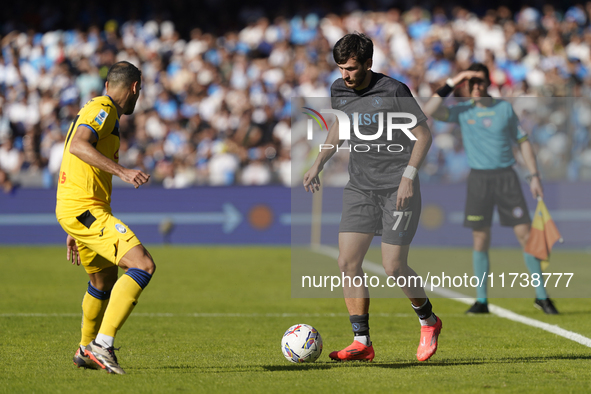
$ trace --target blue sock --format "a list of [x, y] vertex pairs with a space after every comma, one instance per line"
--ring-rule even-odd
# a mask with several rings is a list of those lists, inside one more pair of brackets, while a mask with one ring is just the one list
[[488, 279], [486, 275], [488, 275], [489, 267], [489, 258], [488, 251], [484, 252], [481, 252], [473, 250], [473, 265], [474, 275], [481, 279], [484, 277], [483, 283], [480, 283], [480, 286], [476, 288], [477, 296], [477, 302], [483, 303], [487, 303], [487, 287]]
[[142, 290], [147, 286], [150, 281], [152, 277], [152, 275], [145, 271], [137, 268], [129, 268], [126, 273], [127, 274], [124, 274], [129, 276], [140, 286]]
[[[544, 278], [542, 274], [541, 265], [541, 261], [532, 255], [524, 252], [523, 254], [526, 266], [530, 273], [530, 275], [537, 274], [539, 275], [539, 285], [535, 289], [536, 294], [536, 298], [540, 299], [544, 299], [548, 298], [546, 291], [543, 285], [544, 281]], [[531, 282], [531, 275], [530, 280]]]

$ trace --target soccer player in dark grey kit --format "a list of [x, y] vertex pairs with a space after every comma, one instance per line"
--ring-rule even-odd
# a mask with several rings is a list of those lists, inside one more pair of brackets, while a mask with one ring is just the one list
[[[335, 44], [333, 55], [342, 76], [334, 82], [331, 88], [332, 106], [350, 116], [358, 112], [357, 122], [351, 122], [352, 130], [358, 122], [359, 132], [365, 136], [378, 134], [377, 113], [392, 112], [413, 114], [416, 118], [416, 126], [411, 131], [417, 141], [413, 141], [401, 130], [393, 130], [391, 141], [387, 139], [387, 133], [369, 144], [366, 138], [360, 138], [352, 131], [349, 143], [351, 150], [349, 165], [350, 180], [344, 190], [342, 218], [339, 229], [339, 251], [338, 264], [341, 271], [347, 277], [363, 277], [362, 264], [374, 235], [382, 235], [382, 262], [387, 275], [398, 279], [418, 275], [407, 264], [409, 246], [417, 229], [421, 208], [420, 186], [417, 172], [424, 159], [432, 141], [430, 130], [425, 122], [427, 118], [420, 109], [407, 86], [392, 78], [372, 71], [373, 43], [366, 35], [356, 33], [346, 35]], [[356, 287], [345, 281], [343, 292], [354, 334], [354, 342], [343, 350], [330, 353], [329, 358], [336, 360], [372, 360], [375, 354], [369, 334], [369, 292], [366, 286]], [[431, 304], [420, 284], [411, 285], [406, 281], [408, 285], [401, 288], [409, 299], [421, 322], [421, 336], [417, 354], [418, 361], [426, 361], [436, 352], [438, 336], [442, 326], [441, 320], [433, 314]], [[310, 170], [305, 173], [303, 183], [305, 190], [313, 192], [320, 187], [319, 174], [326, 163], [344, 141], [339, 139], [339, 119], [330, 128], [325, 147], [332, 145], [333, 149], [322, 149]], [[366, 148], [355, 150], [356, 145], [371, 146], [370, 151], [365, 152]], [[393, 143], [398, 149], [385, 149]]]
[[[525, 163], [530, 173], [530, 190], [534, 198], [544, 195], [538, 172], [535, 155], [527, 134], [520, 127], [518, 118], [509, 102], [490, 97], [487, 90], [490, 83], [489, 70], [484, 64], [474, 63], [468, 69], [447, 80], [445, 85], [438, 89], [426, 105], [426, 112], [441, 121], [459, 123], [463, 142], [471, 171], [468, 179], [464, 226], [472, 228], [473, 238], [473, 266], [475, 276], [486, 278], [477, 289], [477, 300], [466, 313], [488, 313], [487, 290], [486, 276], [489, 272], [489, 253], [493, 209], [496, 204], [499, 214], [501, 225], [512, 227], [519, 242], [524, 249], [531, 230], [531, 221], [518, 178], [512, 167], [515, 163], [512, 148], [513, 143], [518, 144]], [[451, 93], [454, 87], [468, 80], [471, 100], [448, 107], [443, 105], [443, 99]], [[559, 314], [552, 302], [548, 297], [541, 279], [535, 288], [536, 298], [533, 305], [549, 314]], [[528, 253], [524, 252], [524, 260], [531, 275], [536, 274], [542, 279], [541, 261]]]

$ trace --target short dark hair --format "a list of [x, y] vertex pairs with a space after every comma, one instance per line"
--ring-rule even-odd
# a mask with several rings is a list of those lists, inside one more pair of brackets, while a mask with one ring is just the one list
[[133, 82], [140, 81], [142, 73], [137, 67], [130, 63], [126, 61], [122, 61], [116, 63], [111, 66], [108, 72], [107, 77], [107, 81], [110, 85], [115, 86], [122, 84], [126, 86], [130, 86]]
[[373, 56], [373, 42], [369, 37], [361, 33], [355, 32], [354, 33], [348, 34], [341, 38], [335, 45], [333, 49], [333, 55], [334, 59], [337, 64], [344, 64], [351, 58], [355, 59], [360, 63], [364, 63]]
[[473, 63], [468, 67], [467, 71], [479, 71], [484, 73], [487, 81], [488, 82], [490, 83], [490, 76], [488, 67], [482, 63]]

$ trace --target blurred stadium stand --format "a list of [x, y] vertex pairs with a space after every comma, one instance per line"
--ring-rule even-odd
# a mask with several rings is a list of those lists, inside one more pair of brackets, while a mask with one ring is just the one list
[[[299, 184], [300, 170], [291, 171], [291, 162], [303, 163], [310, 152], [300, 148], [291, 131], [291, 97], [327, 96], [331, 84], [339, 75], [332, 59], [331, 46], [344, 34], [355, 30], [369, 34], [375, 42], [374, 69], [405, 82], [417, 97], [428, 97], [448, 76], [467, 67], [474, 60], [486, 63], [491, 70], [492, 94], [499, 97], [538, 97], [535, 105], [525, 105], [520, 114], [525, 130], [531, 134], [544, 180], [587, 181], [591, 179], [590, 106], [591, 88], [591, 3], [549, 2], [533, 7], [518, 3], [432, 2], [425, 8], [412, 3], [378, 0], [369, 2], [299, 1], [294, 3], [263, 1], [159, 1], [101, 2], [29, 1], [4, 5], [0, 20], [0, 187], [7, 192], [19, 186], [53, 188], [63, 149], [64, 136], [79, 108], [92, 96], [101, 94], [108, 66], [119, 60], [128, 60], [143, 69], [144, 87], [135, 115], [123, 117], [120, 162], [126, 166], [140, 168], [152, 174], [152, 183], [167, 188], [182, 188], [200, 185], [234, 185]], [[457, 126], [433, 123], [434, 143], [421, 175], [424, 182], [464, 182], [468, 169]], [[336, 159], [325, 171], [336, 185], [342, 183], [344, 164]]]

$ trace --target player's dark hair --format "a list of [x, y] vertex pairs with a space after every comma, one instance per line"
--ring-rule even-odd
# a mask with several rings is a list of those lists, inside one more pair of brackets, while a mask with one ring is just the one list
[[341, 38], [335, 45], [333, 49], [333, 55], [334, 59], [337, 64], [344, 64], [351, 58], [356, 59], [359, 63], [364, 64], [367, 60], [372, 58], [373, 54], [373, 43], [371, 39], [362, 33], [354, 32], [355, 33], [348, 34]]
[[134, 82], [141, 80], [141, 71], [137, 67], [130, 63], [126, 61], [122, 61], [116, 63], [111, 66], [108, 72], [107, 77], [107, 82], [112, 86], [122, 85], [126, 86], [130, 86]]
[[489, 70], [487, 66], [481, 63], [473, 63], [468, 67], [467, 71], [472, 71], [483, 72], [485, 75], [486, 79], [490, 84], [490, 77]]

